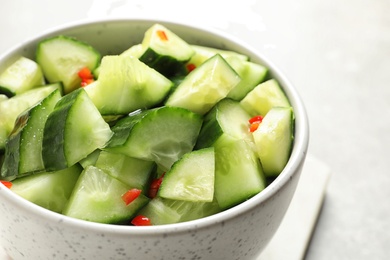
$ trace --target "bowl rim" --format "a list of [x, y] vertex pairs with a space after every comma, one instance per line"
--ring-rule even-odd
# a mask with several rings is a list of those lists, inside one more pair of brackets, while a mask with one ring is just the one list
[[129, 226], [97, 223], [73, 218], [46, 209], [39, 206], [20, 197], [4, 186], [0, 185], [0, 196], [22, 210], [30, 212], [36, 216], [44, 216], [47, 221], [73, 227], [74, 228], [97, 231], [105, 234], [110, 233], [125, 235], [133, 235], [142, 236], [184, 232], [191, 230], [208, 227], [217, 224], [222, 224], [229, 219], [237, 217], [265, 202], [271, 198], [278, 190], [289, 182], [295, 173], [300, 171], [306, 156], [309, 142], [309, 126], [307, 113], [302, 100], [297, 91], [281, 70], [266, 57], [252, 46], [233, 35], [222, 30], [202, 25], [195, 25], [191, 23], [181, 22], [165, 19], [117, 17], [113, 18], [105, 18], [85, 19], [66, 23], [43, 31], [35, 36], [28, 39], [14, 46], [4, 53], [0, 55], [0, 64], [9, 56], [24, 46], [58, 32], [96, 24], [109, 23], [132, 23], [136, 22], [159, 23], [169, 26], [177, 26], [200, 31], [211, 34], [240, 46], [252, 53], [264, 63], [283, 88], [292, 104], [295, 116], [295, 127], [296, 133], [294, 137], [294, 144], [290, 158], [286, 166], [280, 175], [260, 193], [240, 204], [219, 213], [203, 218], [185, 222], [173, 224], [150, 226]]

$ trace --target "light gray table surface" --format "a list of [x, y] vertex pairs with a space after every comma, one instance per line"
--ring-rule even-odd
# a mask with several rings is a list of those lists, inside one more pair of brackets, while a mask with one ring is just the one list
[[390, 259], [390, 174], [389, 170], [390, 154], [390, 28], [390, 1], [380, 0], [346, 0], [342, 1], [298, 0], [284, 0], [198, 1], [106, 0], [64, 1], [33, 0], [13, 0], [0, 2], [0, 53], [44, 30], [73, 21], [109, 16], [132, 17], [152, 17], [177, 20], [203, 24], [223, 30], [246, 41], [263, 53], [279, 66], [299, 91], [308, 111], [311, 130], [309, 154], [327, 164], [332, 172], [321, 213], [306, 255], [307, 260], [354, 259]]

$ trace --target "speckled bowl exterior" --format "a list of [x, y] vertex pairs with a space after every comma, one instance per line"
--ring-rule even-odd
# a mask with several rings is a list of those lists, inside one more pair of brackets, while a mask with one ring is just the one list
[[291, 84], [275, 66], [253, 48], [229, 35], [216, 30], [166, 21], [134, 19], [110, 19], [112, 20], [85, 21], [56, 28], [14, 48], [0, 58], [0, 70], [22, 55], [33, 59], [37, 42], [49, 36], [63, 34], [76, 37], [91, 44], [104, 54], [117, 54], [126, 49], [131, 45], [140, 42], [146, 29], [156, 22], [163, 24], [190, 43], [234, 50], [250, 56], [252, 61], [258, 62], [268, 67], [274, 78], [278, 80], [289, 98], [294, 109], [296, 118], [295, 133], [295, 140], [290, 160], [281, 175], [261, 193], [233, 208], [209, 217], [189, 222], [162, 226], [143, 227], [121, 226], [93, 223], [71, 218], [46, 210], [19, 197], [0, 184], [0, 244], [13, 259], [153, 259], [240, 259], [255, 259], [265, 247], [277, 229], [288, 207], [296, 188], [308, 148], [309, 130], [306, 112], [299, 95]]

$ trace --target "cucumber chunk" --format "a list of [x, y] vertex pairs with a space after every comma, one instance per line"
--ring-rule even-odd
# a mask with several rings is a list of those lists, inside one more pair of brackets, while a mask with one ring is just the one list
[[40, 65], [47, 80], [51, 83], [61, 81], [64, 86], [64, 91], [66, 94], [80, 87], [81, 80], [77, 73], [86, 66], [92, 71], [98, 66], [101, 56], [99, 52], [91, 46], [74, 38], [62, 35], [52, 37], [41, 41], [38, 45], [36, 55], [36, 62]]
[[90, 85], [85, 88], [96, 106], [102, 115], [109, 115], [126, 114], [135, 110], [149, 108], [162, 102], [165, 97], [169, 92], [173, 84], [170, 80], [138, 60], [137, 58], [129, 56], [104, 56], [101, 65], [99, 68], [99, 78], [95, 83]]
[[254, 139], [258, 155], [261, 161], [266, 176], [276, 176], [280, 174], [287, 163], [290, 155], [294, 136], [293, 138], [294, 117], [292, 107], [274, 107], [266, 115], [256, 131], [253, 134]]
[[244, 61], [234, 56], [230, 57], [227, 57], [226, 60], [238, 74], [241, 78], [241, 82], [234, 87], [229, 93], [227, 97], [239, 101], [243, 99], [252, 89], [264, 80], [267, 74], [268, 70], [267, 68], [259, 64], [249, 61]]
[[0, 93], [3, 93], [9, 96], [13, 96], [24, 92], [35, 87], [40, 86], [45, 84], [44, 76], [40, 67], [36, 62], [32, 60], [25, 57], [20, 57], [0, 74]]
[[245, 201], [263, 190], [266, 186], [264, 174], [257, 156], [250, 145], [244, 140], [239, 140], [228, 138], [224, 138], [224, 142], [220, 142], [215, 147], [215, 158], [216, 162], [215, 169], [215, 194], [217, 202], [222, 209], [230, 208]]
[[193, 149], [203, 121], [201, 116], [186, 109], [175, 107], [160, 107], [154, 109], [146, 110], [140, 113], [131, 115], [120, 120], [117, 123], [112, 129], [114, 133], [105, 150], [117, 153], [122, 153], [132, 157], [155, 162], [166, 171], [183, 155]]
[[108, 174], [124, 183], [129, 186], [143, 190], [146, 188], [152, 172], [155, 166], [153, 162], [130, 157], [123, 154], [112, 153], [105, 151], [101, 151], [97, 160], [95, 166], [103, 170]]
[[30, 109], [22, 113], [17, 119], [13, 130], [6, 144], [5, 151], [5, 157], [3, 166], [1, 169], [1, 177], [6, 180], [10, 180], [37, 172], [44, 171], [45, 169], [42, 157], [42, 148], [43, 130], [47, 119], [49, 115], [54, 108], [61, 96], [60, 90], [56, 89], [39, 103]]
[[174, 106], [186, 108], [192, 111], [203, 115], [209, 111], [217, 102], [226, 97], [231, 90], [239, 83], [241, 79], [238, 75], [224, 59], [218, 54], [216, 54], [194, 70], [180, 83], [176, 89], [168, 98], [166, 102], [166, 106]]
[[197, 45], [191, 45], [192, 49], [196, 52], [194, 54], [188, 62], [187, 64], [191, 64], [196, 66], [195, 67], [199, 66], [208, 59], [215, 55], [216, 54], [220, 54], [223, 58], [227, 59], [229, 57], [234, 57], [240, 60], [244, 61], [248, 61], [249, 57], [245, 55], [232, 51], [225, 50], [216, 48]]
[[20, 196], [40, 206], [55, 212], [61, 213], [68, 201], [73, 190], [74, 186], [78, 179], [82, 169], [78, 164], [69, 168], [63, 170], [52, 172], [45, 172], [28, 176], [14, 180], [11, 190]]
[[158, 192], [158, 196], [169, 199], [191, 201], [199, 202], [197, 201], [209, 202], [213, 201], [214, 195], [214, 175], [215, 169], [214, 148], [207, 148], [190, 152], [186, 154], [174, 164], [170, 170], [164, 175], [163, 181]]
[[160, 197], [155, 197], [143, 208], [138, 212], [139, 215], [143, 215], [147, 217], [151, 220], [152, 225], [159, 225], [170, 224], [188, 221], [197, 219], [209, 216], [217, 213], [221, 211], [221, 210], [218, 204], [215, 200], [211, 202], [197, 202], [165, 199]]
[[120, 223], [129, 219], [150, 200], [142, 194], [128, 205], [122, 200], [122, 195], [132, 188], [109, 175], [99, 168], [92, 166], [88, 166], [82, 172], [75, 186], [68, 203], [64, 209], [63, 214], [72, 217], [84, 220], [101, 223]]
[[103, 148], [111, 137], [112, 133], [109, 126], [104, 120], [99, 112], [90, 99], [84, 89], [80, 88], [61, 98], [56, 105], [53, 112], [49, 116], [44, 127], [42, 155], [46, 171], [60, 170], [71, 166], [83, 159], [98, 148]]
[[187, 72], [185, 64], [191, 57], [194, 53], [194, 51], [188, 43], [187, 43], [177, 35], [161, 24], [155, 24], [146, 31], [142, 43], [142, 55], [138, 58], [144, 63], [158, 71], [167, 77], [170, 77], [179, 74], [186, 74]]
[[243, 139], [248, 141], [253, 142], [253, 138], [248, 130], [248, 121], [250, 118], [249, 114], [242, 108], [239, 102], [227, 98], [220, 101], [205, 115], [204, 120], [195, 148], [199, 149], [207, 147], [212, 146], [220, 139], [222, 139], [227, 135], [233, 138], [238, 139]]
[[289, 107], [291, 106], [285, 94], [281, 88], [278, 82], [274, 79], [270, 79], [258, 85], [243, 98], [240, 103], [245, 110], [252, 116], [258, 115], [265, 116], [269, 110], [273, 107]]
[[[0, 102], [0, 151], [4, 149], [6, 141], [9, 135], [13, 129], [16, 120], [19, 115], [27, 109], [33, 106], [55, 90], [60, 88], [62, 92], [62, 86], [59, 84], [51, 84], [49, 85], [40, 87], [32, 89], [8, 99]], [[3, 111], [8, 111], [5, 113], [1, 112]]]

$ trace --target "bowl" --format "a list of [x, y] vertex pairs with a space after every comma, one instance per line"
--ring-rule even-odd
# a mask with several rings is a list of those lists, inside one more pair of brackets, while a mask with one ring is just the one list
[[78, 22], [55, 28], [17, 46], [0, 57], [0, 71], [21, 55], [27, 57], [34, 58], [35, 49], [39, 41], [48, 37], [60, 34], [72, 36], [89, 43], [103, 54], [116, 54], [141, 41], [147, 28], [156, 23], [161, 23], [190, 43], [232, 50], [248, 55], [252, 60], [268, 67], [272, 76], [279, 81], [291, 103], [295, 113], [295, 138], [291, 156], [283, 172], [266, 188], [260, 193], [239, 205], [217, 214], [204, 218], [183, 223], [146, 227], [122, 226], [89, 222], [68, 217], [47, 210], [27, 201], [0, 184], [0, 244], [12, 259], [176, 259], [254, 259], [261, 253], [276, 231], [283, 218], [292, 198], [298, 182], [308, 148], [309, 130], [306, 111], [297, 91], [276, 66], [254, 48], [234, 37], [218, 30], [169, 21], [141, 19], [109, 19]]

